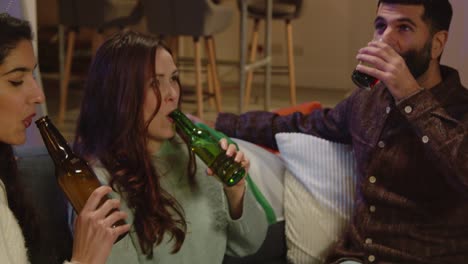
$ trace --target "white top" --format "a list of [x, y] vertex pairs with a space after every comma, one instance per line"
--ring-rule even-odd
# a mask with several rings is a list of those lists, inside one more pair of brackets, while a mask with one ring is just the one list
[[27, 251], [25, 245], [24, 238], [20, 227], [17, 221], [12, 212], [9, 208], [6, 194], [6, 190], [2, 181], [0, 179], [0, 263], [5, 264], [22, 264], [29, 263], [27, 257]]

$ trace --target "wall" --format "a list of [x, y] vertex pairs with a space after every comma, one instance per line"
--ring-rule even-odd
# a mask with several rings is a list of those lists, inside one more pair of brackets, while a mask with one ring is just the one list
[[[307, 87], [317, 87], [335, 89], [349, 89], [351, 84], [350, 75], [356, 64], [354, 57], [358, 49], [369, 41], [372, 36], [372, 22], [374, 18], [376, 7], [376, 0], [362, 0], [356, 1], [344, 0], [305, 0], [304, 10], [300, 18], [293, 21], [293, 32], [296, 67], [297, 85]], [[215, 36], [218, 58], [224, 60], [238, 60], [239, 52], [239, 14], [235, 1], [224, 0], [226, 5], [231, 5], [235, 11], [235, 15], [231, 25], [226, 31]], [[286, 40], [284, 22], [280, 21], [273, 21], [273, 39], [272, 44], [274, 65], [286, 65]], [[236, 69], [232, 67], [221, 68], [221, 75], [224, 81], [236, 81], [238, 76]], [[185, 54], [189, 56], [193, 55], [191, 40], [186, 38], [183, 43]], [[273, 83], [288, 84], [287, 75], [274, 75]], [[262, 82], [264, 78], [260, 76], [253, 81]], [[250, 40], [251, 23], [249, 23], [248, 34]], [[263, 32], [260, 34], [260, 45], [263, 41]], [[263, 23], [260, 30], [263, 31]]]
[[[376, 8], [376, 0], [305, 0], [306, 5], [302, 16], [293, 22], [293, 29], [296, 58], [296, 67], [297, 85], [301, 87], [336, 89], [349, 89], [354, 86], [350, 80], [350, 75], [356, 64], [355, 56], [358, 49], [365, 45], [372, 38], [373, 24]], [[465, 86], [468, 86], [468, 29], [462, 26], [468, 24], [468, 17], [463, 17], [462, 13], [468, 13], [468, 0], [451, 0], [454, 10], [454, 16], [449, 41], [442, 62], [460, 69]], [[238, 61], [239, 14], [234, 0], [224, 0], [226, 5], [232, 5], [236, 12], [231, 25], [226, 31], [215, 36], [217, 47], [218, 59]], [[286, 65], [286, 58], [285, 31], [283, 22], [275, 21], [273, 25], [273, 65]], [[237, 82], [238, 73], [236, 67], [222, 67], [220, 70], [222, 81]], [[193, 55], [191, 40], [187, 37], [183, 42], [183, 52], [189, 56]], [[288, 84], [287, 75], [273, 75], [273, 83]], [[263, 77], [259, 76], [253, 81], [262, 83]], [[250, 39], [251, 22], [249, 23], [249, 38]], [[259, 38], [263, 42], [263, 34]]]
[[465, 26], [468, 25], [468, 18], [466, 15], [468, 12], [468, 1], [464, 0], [451, 0], [452, 5], [454, 10], [454, 14], [451, 26], [449, 38], [446, 48], [441, 61], [442, 63], [447, 65], [452, 66], [458, 69], [460, 73], [462, 81], [465, 87], [468, 87], [468, 28]]
[[[306, 5], [302, 16], [293, 22], [293, 31], [295, 44], [297, 84], [303, 87], [316, 87], [332, 89], [348, 89], [352, 84], [349, 77], [350, 73], [356, 64], [355, 55], [358, 49], [366, 44], [372, 36], [372, 23], [376, 9], [376, 0], [304, 0]], [[462, 13], [468, 13], [468, 0], [450, 0], [455, 10], [450, 37], [442, 62], [460, 69], [465, 86], [468, 86], [468, 49], [463, 47], [468, 47], [468, 28], [463, 28], [464, 24], [468, 24], [468, 17], [463, 17]], [[236, 0], [222, 0], [226, 5], [230, 5], [235, 10], [233, 21], [228, 29], [216, 36], [217, 53], [220, 60], [237, 61], [239, 54], [239, 14], [237, 9]], [[274, 54], [273, 61], [274, 65], [285, 65], [286, 61], [285, 52], [285, 36], [284, 23], [275, 20], [273, 24], [273, 48]], [[41, 0], [38, 5], [39, 23], [48, 25], [56, 23], [56, 0]], [[220, 68], [221, 77], [223, 81], [236, 83], [238, 76], [237, 68], [233, 66]], [[191, 38], [185, 38], [181, 43], [181, 51], [183, 55], [193, 56]], [[275, 75], [273, 79], [274, 83], [286, 84], [288, 80], [286, 75]], [[262, 83], [262, 78], [258, 77], [254, 81]], [[250, 34], [251, 24], [249, 24], [249, 36]]]

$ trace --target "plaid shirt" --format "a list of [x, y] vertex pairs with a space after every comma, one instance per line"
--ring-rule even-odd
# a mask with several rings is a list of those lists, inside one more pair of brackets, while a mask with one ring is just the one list
[[249, 112], [239, 116], [223, 113], [218, 116], [216, 128], [229, 136], [246, 140], [272, 148], [278, 149], [273, 135], [280, 132], [298, 132], [318, 136], [328, 140], [353, 145], [359, 177], [354, 217], [343, 236], [331, 251], [328, 261], [333, 261], [341, 257], [355, 257], [366, 263], [378, 262], [419, 263], [465, 263], [468, 259], [468, 187], [468, 90], [461, 85], [457, 70], [441, 66], [443, 82], [430, 89], [426, 89], [396, 104], [390, 92], [382, 86], [371, 91], [357, 90], [349, 97], [332, 109], [317, 110], [308, 115], [297, 113], [282, 117], [270, 112]]

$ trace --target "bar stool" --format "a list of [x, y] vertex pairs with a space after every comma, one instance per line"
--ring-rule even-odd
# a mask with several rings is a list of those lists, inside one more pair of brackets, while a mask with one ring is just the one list
[[203, 96], [201, 48], [200, 38], [204, 37], [206, 46], [206, 53], [208, 57], [208, 88], [211, 101], [214, 94], [215, 100], [216, 111], [221, 112], [221, 91], [217, 68], [214, 35], [223, 31], [230, 25], [234, 12], [230, 6], [226, 6], [222, 4], [218, 4], [212, 0], [141, 0], [147, 21], [147, 28], [149, 32], [161, 36], [190, 36], [193, 38], [194, 50], [194, 57], [196, 88], [197, 116], [203, 119]]
[[[272, 19], [285, 21], [287, 49], [289, 80], [290, 96], [290, 105], [296, 105], [296, 90], [295, 69], [293, 47], [292, 25], [291, 21], [299, 17], [303, 8], [304, 4], [302, 0], [273, 0], [272, 13]], [[252, 34], [251, 46], [249, 58], [250, 63], [254, 62], [256, 58], [257, 52], [258, 39], [260, 24], [261, 20], [265, 20], [267, 13], [266, 0], [247, 0], [247, 8], [248, 16], [254, 20]], [[245, 85], [244, 108], [248, 106], [250, 100], [250, 96], [252, 88], [253, 69], [248, 71]], [[246, 0], [238, 0], [239, 7], [242, 1]]]
[[[67, 105], [68, 86], [69, 86], [76, 35], [80, 28], [91, 28], [96, 30], [97, 34], [93, 37], [92, 48], [92, 53], [94, 53], [98, 46], [103, 40], [102, 31], [111, 27], [123, 28], [130, 25], [138, 23], [142, 16], [141, 10], [138, 6], [138, 0], [102, 0], [98, 1], [92, 0], [58, 0], [59, 18], [59, 53], [60, 75], [60, 94], [58, 118], [57, 119], [59, 124], [64, 123]], [[69, 28], [67, 36], [67, 49], [65, 55], [65, 28]]]

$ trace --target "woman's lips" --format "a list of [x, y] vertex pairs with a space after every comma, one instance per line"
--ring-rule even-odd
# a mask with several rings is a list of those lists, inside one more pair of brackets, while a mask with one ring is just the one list
[[25, 127], [26, 128], [27, 128], [31, 125], [32, 121], [32, 120], [35, 116], [37, 114], [33, 114], [31, 115], [25, 119], [24, 118], [23, 123]]

